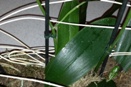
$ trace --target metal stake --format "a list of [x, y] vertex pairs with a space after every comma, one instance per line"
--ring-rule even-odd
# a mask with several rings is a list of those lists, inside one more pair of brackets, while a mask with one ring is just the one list
[[49, 60], [49, 0], [45, 0], [45, 13], [46, 11], [45, 18], [45, 51], [46, 51], [45, 55], [46, 61], [45, 60], [46, 66], [48, 64]]

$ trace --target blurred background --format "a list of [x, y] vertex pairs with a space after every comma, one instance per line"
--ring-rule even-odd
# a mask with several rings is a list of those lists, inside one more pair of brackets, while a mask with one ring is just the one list
[[[27, 45], [32, 46], [44, 46], [44, 37], [45, 23], [44, 21], [32, 20], [23, 20], [15, 22], [14, 22], [3, 25], [0, 26], [0, 28], [5, 30], [10, 33], [14, 35], [27, 44]], [[101, 16], [107, 9], [111, 7], [111, 5], [113, 4], [104, 2], [96, 1], [91, 1], [93, 2], [89, 2], [89, 3], [87, 11], [87, 16], [86, 20], [89, 21], [90, 21], [96, 18]], [[0, 16], [1, 16], [11, 10], [20, 6], [33, 2], [35, 2], [35, 0], [0, 0]], [[0, 44], [14, 44], [18, 45], [20, 44], [7, 36], [1, 33], [0, 34]], [[54, 5], [50, 5], [50, 16], [53, 17], [57, 18], [58, 16], [61, 5], [62, 4], [52, 4]], [[34, 14], [43, 15], [38, 7], [36, 7], [25, 11], [23, 11], [13, 16], [24, 14]], [[52, 39], [50, 39], [50, 45], [53, 46]], [[49, 0], [52, 1], [58, 1], [56, 0]], [[116, 12], [115, 13], [116, 15]]]

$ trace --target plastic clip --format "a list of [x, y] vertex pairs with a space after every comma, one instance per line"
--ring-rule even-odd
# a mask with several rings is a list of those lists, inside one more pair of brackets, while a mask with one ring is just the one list
[[44, 32], [44, 35], [45, 39], [49, 39], [51, 36], [51, 38], [55, 38], [57, 36], [51, 33], [53, 32], [49, 31], [49, 33]]

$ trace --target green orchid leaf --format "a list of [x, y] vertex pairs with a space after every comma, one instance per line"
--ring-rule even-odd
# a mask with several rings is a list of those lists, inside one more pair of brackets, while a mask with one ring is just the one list
[[[80, 15], [82, 16], [84, 15], [79, 14], [80, 8], [78, 7], [77, 9], [76, 5], [77, 6], [81, 3], [77, 0], [74, 0], [70, 2], [65, 2], [63, 5], [58, 18], [59, 21], [67, 22], [72, 23], [79, 23], [80, 19], [79, 21]], [[79, 26], [75, 26], [62, 24], [59, 24], [58, 26], [57, 33], [58, 31], [57, 38], [57, 50], [56, 54], [64, 47], [66, 43], [70, 40], [77, 34], [79, 30]], [[66, 18], [65, 15], [73, 9], [76, 8], [73, 12], [71, 12]], [[86, 3], [83, 4], [86, 5]], [[85, 11], [87, 10], [85, 9], [84, 9]], [[63, 19], [64, 17], [64, 21]], [[86, 15], [85, 16], [86, 18]]]
[[[80, 14], [79, 17], [80, 22], [78, 23], [83, 24], [85, 24], [86, 20], [86, 16], [87, 12], [86, 13], [88, 3], [87, 1], [84, 5], [80, 6], [79, 10], [80, 8], [79, 13]], [[88, 0], [80, 0], [80, 2], [86, 1]], [[81, 26], [80, 30], [82, 28]]]
[[[125, 30], [121, 38], [118, 43], [115, 51], [118, 52], [131, 52], [131, 31], [129, 30]], [[126, 55], [124, 56], [118, 56], [114, 57], [117, 62], [121, 65], [124, 71], [128, 71], [131, 67], [131, 55]], [[131, 26], [131, 19], [128, 25], [129, 26]]]
[[116, 67], [113, 67], [109, 74], [108, 79], [109, 77], [108, 81], [112, 80], [113, 79], [117, 76], [119, 71], [120, 71], [120, 67], [118, 66], [114, 66]]
[[[65, 45], [70, 39], [70, 38], [78, 32], [79, 28], [79, 27], [69, 25], [59, 24], [58, 27], [57, 31], [58, 33], [58, 37], [57, 35], [58, 40], [57, 47], [57, 52], [55, 53], [58, 53]], [[74, 0], [71, 2], [65, 2], [62, 7], [61, 11], [59, 15], [58, 20], [61, 21], [65, 15], [66, 14], [73, 8], [77, 5], [79, 4], [78, 0]], [[63, 22], [70, 22], [79, 23], [79, 9], [76, 10], [69, 15], [69, 16], [65, 18]], [[73, 34], [72, 32], [73, 30]]]
[[[82, 77], [88, 72], [96, 66], [100, 58], [103, 54], [107, 45], [107, 44], [109, 41], [112, 30], [108, 29], [100, 28], [84, 27], [73, 39], [68, 42], [64, 48], [57, 54], [55, 58], [53, 58], [47, 66], [45, 70], [46, 80], [52, 82], [67, 86], [70, 85]], [[103, 19], [102, 19], [95, 21], [92, 23], [90, 24], [107, 25], [114, 25], [115, 23], [115, 18], [105, 18]]]

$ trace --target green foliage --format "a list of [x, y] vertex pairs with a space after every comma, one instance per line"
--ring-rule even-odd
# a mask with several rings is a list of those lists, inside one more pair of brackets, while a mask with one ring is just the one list
[[[113, 43], [109, 47], [108, 44], [112, 32], [113, 31], [105, 28], [100, 28], [84, 27], [80, 32], [79, 30], [83, 27], [69, 25], [63, 24], [56, 24], [53, 28], [53, 29], [57, 29], [57, 34], [56, 38], [54, 42], [55, 46], [56, 57], [52, 59], [48, 65], [47, 66], [45, 72], [46, 77], [45, 80], [56, 83], [66, 86], [68, 86], [72, 84], [83, 76], [91, 70], [96, 67], [97, 71], [99, 67], [103, 61], [105, 57], [109, 55], [112, 50], [116, 45], [116, 51], [121, 52], [130, 52], [131, 50], [131, 41], [130, 37], [131, 37], [130, 31], [126, 30], [125, 29], [131, 17], [131, 9], [123, 25], [122, 24], [122, 28], [116, 37]], [[74, 0], [70, 2], [65, 2], [62, 6], [61, 10], [58, 17], [58, 21], [73, 23], [79, 24], [80, 23], [84, 24], [86, 20], [86, 12], [87, 2], [88, 0]], [[114, 5], [102, 16], [102, 18], [91, 23], [92, 24], [110, 26], [111, 24], [113, 27], [117, 19], [110, 17], [116, 10], [120, 8], [120, 5], [116, 5], [112, 4]], [[102, 82], [98, 82], [92, 83], [93, 85], [88, 87], [116, 87], [115, 83], [111, 80], [117, 75], [119, 69], [116, 69], [119, 67], [114, 67], [112, 71], [109, 76], [109, 81], [103, 80]], [[126, 72], [131, 66], [131, 60], [130, 56], [119, 56], [115, 57], [116, 60], [123, 68]], [[40, 3], [38, 3], [40, 7], [43, 12], [44, 13], [41, 6], [40, 5]], [[115, 0], [118, 1], [122, 2], [122, 0]], [[131, 23], [129, 23], [129, 26], [131, 26]]]
[[116, 67], [113, 67], [109, 74], [109, 81], [116, 77], [119, 71], [120, 71], [120, 67], [118, 66], [114, 66]]
[[[86, 16], [87, 12], [86, 10], [87, 10], [88, 3], [87, 1], [84, 5], [80, 6], [79, 10], [80, 8], [79, 13], [79, 23], [81, 24], [85, 24], [86, 20]], [[80, 0], [80, 2], [86, 1], [88, 0]], [[81, 29], [81, 28], [80, 27], [80, 29]]]
[[[123, 26], [122, 24], [122, 29], [121, 30], [116, 38], [116, 39], [112, 45], [111, 47], [114, 47], [117, 43], [116, 51], [119, 52], [130, 52], [131, 48], [131, 43], [130, 34], [131, 32], [127, 30], [125, 30], [125, 29], [127, 25], [130, 26], [131, 26], [131, 9], [129, 9], [129, 11], [127, 15], [126, 20], [125, 19]], [[122, 57], [119, 56], [114, 58], [117, 60], [117, 61], [122, 67], [124, 71], [126, 71], [131, 68], [131, 61], [130, 56], [120, 56]]]
[[[82, 4], [87, 5], [85, 4], [83, 4], [86, 2], [83, 2], [79, 4], [79, 1], [77, 0], [73, 0], [72, 2], [68, 2], [64, 3], [61, 9], [58, 19], [60, 21], [74, 23], [79, 23], [79, 16], [80, 18], [79, 10], [80, 12], [79, 6], [82, 5], [84, 5]], [[79, 31], [79, 27], [77, 26], [68, 25], [62, 24], [58, 24], [57, 29], [57, 33], [58, 31], [57, 36], [57, 49], [56, 54], [65, 46], [67, 42], [73, 38], [78, 32]], [[69, 14], [67, 17], [66, 14]]]
[[[95, 71], [97, 71], [103, 61], [107, 55], [108, 56], [115, 47], [116, 46], [118, 45], [119, 46], [120, 45], [121, 46], [122, 44], [118, 42], [122, 39], [122, 37], [125, 37], [123, 35], [126, 30], [125, 29], [131, 19], [131, 9], [129, 10], [128, 14], [127, 13], [126, 19], [123, 24], [123, 22], [122, 28], [118, 34], [115, 39], [114, 42], [106, 50], [103, 56], [100, 60], [96, 68], [96, 70]], [[127, 63], [129, 62], [128, 66], [124, 68], [129, 69], [131, 63], [130, 62], [130, 59], [128, 60], [128, 58], [124, 60], [127, 61]], [[126, 66], [123, 63], [122, 66]], [[123, 62], [124, 59], [120, 61]], [[128, 45], [130, 44], [130, 41]], [[126, 53], [128, 50], [126, 50]], [[125, 69], [123, 69], [124, 71]], [[126, 62], [125, 62], [126, 65]], [[124, 44], [123, 44], [124, 45]], [[129, 48], [130, 49], [130, 48]], [[118, 58], [118, 57], [117, 57]], [[119, 59], [118, 59], [119, 60]], [[121, 63], [120, 63], [121, 64]], [[128, 67], [128, 68], [127, 67]]]
[[[117, 52], [131, 52], [131, 37], [130, 39], [131, 35], [131, 31], [129, 30], [125, 30], [121, 38], [117, 44], [117, 46], [115, 50]], [[130, 55], [127, 55], [123, 56], [118, 56], [114, 57], [119, 64], [121, 64], [122, 67], [124, 71], [126, 71], [130, 69], [131, 67], [131, 56]], [[131, 19], [128, 25], [129, 26], [131, 26]]]
[[[48, 65], [47, 65], [45, 73], [46, 77], [45, 79], [48, 81], [54, 82], [57, 83], [68, 86], [69, 85], [81, 78], [83, 76], [93, 68], [95, 67], [98, 62], [100, 58], [103, 54], [106, 46], [109, 41], [109, 37], [111, 34], [111, 32], [112, 30], [96, 28], [90, 28], [86, 27], [80, 31], [72, 40], [68, 42], [64, 48], [56, 55], [56, 58], [52, 59]], [[92, 24], [107, 25], [114, 25], [115, 21], [115, 19], [113, 18], [104, 18], [106, 19], [101, 19], [96, 21], [90, 24]]]

